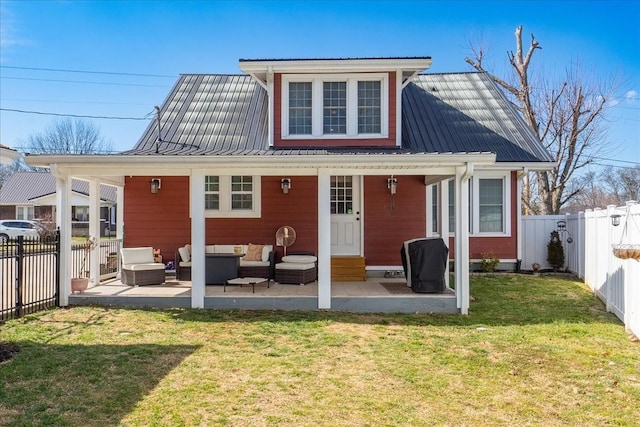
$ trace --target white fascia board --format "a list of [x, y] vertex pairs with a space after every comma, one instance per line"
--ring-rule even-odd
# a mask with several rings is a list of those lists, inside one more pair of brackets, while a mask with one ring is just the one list
[[116, 176], [145, 176], [149, 175], [180, 176], [188, 175], [190, 169], [196, 168], [238, 170], [249, 168], [253, 171], [264, 169], [267, 175], [282, 174], [282, 168], [292, 172], [299, 169], [299, 175], [314, 174], [313, 170], [319, 168], [339, 170], [351, 169], [365, 175], [377, 170], [382, 174], [393, 172], [397, 174], [450, 174], [450, 168], [470, 163], [477, 165], [489, 165], [495, 162], [495, 153], [475, 153], [473, 154], [401, 154], [387, 155], [381, 154], [359, 155], [309, 155], [273, 156], [262, 155], [250, 156], [209, 156], [193, 157], [177, 156], [173, 157], [163, 156], [72, 156], [55, 155], [31, 156], [27, 158], [29, 164], [47, 167], [54, 164], [57, 169], [63, 169], [73, 176], [82, 176], [98, 177], [102, 180]]
[[17, 151], [13, 149], [6, 147], [0, 147], [0, 164], [11, 164], [12, 161], [20, 157], [21, 154]]
[[497, 162], [491, 165], [484, 165], [480, 167], [480, 169], [503, 170], [522, 170], [524, 167], [530, 171], [547, 171], [552, 169], [558, 166], [558, 164], [554, 162]]
[[270, 66], [275, 73], [318, 72], [337, 72], [382, 71], [395, 70], [399, 68], [406, 70], [424, 71], [430, 67], [432, 63], [431, 57], [422, 57], [420, 58], [388, 58], [366, 59], [329, 59], [291, 60], [257, 61], [240, 61], [239, 66], [240, 70], [250, 75], [266, 73]]

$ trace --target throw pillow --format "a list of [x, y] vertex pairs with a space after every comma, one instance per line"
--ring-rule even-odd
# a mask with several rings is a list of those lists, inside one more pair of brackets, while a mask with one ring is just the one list
[[185, 262], [189, 262], [191, 258], [190, 251], [185, 247], [180, 247], [178, 250], [179, 253], [182, 261]]
[[262, 254], [263, 246], [265, 245], [255, 245], [250, 243], [248, 246], [247, 252], [243, 259], [246, 261], [262, 261]]

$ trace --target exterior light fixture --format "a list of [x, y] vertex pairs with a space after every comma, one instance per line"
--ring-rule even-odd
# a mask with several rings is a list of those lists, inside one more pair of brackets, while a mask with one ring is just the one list
[[283, 194], [288, 194], [289, 190], [291, 187], [291, 179], [287, 178], [283, 178], [282, 180], [281, 178], [281, 187]]
[[611, 220], [611, 224], [616, 227], [620, 225], [620, 221], [621, 215], [618, 214], [614, 214], [610, 216]]
[[158, 193], [160, 188], [161, 188], [161, 179], [157, 178], [153, 178], [150, 182], [150, 190], [151, 194], [156, 194]]
[[395, 195], [397, 191], [397, 180], [395, 177], [391, 176], [391, 177], [387, 179], [387, 188], [388, 188], [391, 195]]

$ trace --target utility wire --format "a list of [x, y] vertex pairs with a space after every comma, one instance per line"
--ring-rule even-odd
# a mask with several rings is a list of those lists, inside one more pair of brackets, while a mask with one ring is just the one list
[[137, 120], [141, 121], [144, 120], [148, 120], [148, 118], [127, 117], [107, 116], [100, 116], [80, 115], [68, 114], [45, 112], [34, 111], [22, 110], [14, 109], [0, 108], [1, 111], [5, 111], [22, 113], [29, 114], [45, 115], [56, 116], [69, 117], [86, 118], [99, 119], [122, 120]]
[[59, 79], [45, 79], [33, 78], [13, 77], [9, 77], [1, 76], [0, 79], [24, 80], [35, 81], [56, 82], [71, 83], [90, 84], [105, 85], [128, 86], [156, 87], [168, 87], [165, 85], [160, 85], [138, 84], [121, 83], [109, 82], [105, 82], [83, 81], [65, 80]]
[[152, 74], [134, 73], [112, 72], [99, 71], [79, 70], [60, 69], [48, 68], [27, 67], [13, 66], [8, 66], [0, 65], [0, 68], [41, 71], [67, 72], [70, 73], [98, 74], [109, 75], [129, 76], [148, 77], [171, 78], [177, 77], [173, 75], [160, 75]]
[[595, 156], [593, 158], [595, 159], [609, 161], [624, 163], [626, 163], [636, 165], [640, 165], [640, 163], [632, 161], [620, 160], [608, 158], [601, 157]]

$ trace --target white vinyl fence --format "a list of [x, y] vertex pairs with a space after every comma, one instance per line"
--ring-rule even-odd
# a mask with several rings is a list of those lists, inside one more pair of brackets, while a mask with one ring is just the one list
[[[522, 269], [529, 270], [533, 263], [540, 263], [543, 269], [550, 268], [547, 259], [547, 246], [552, 231], [559, 230], [565, 253], [567, 270], [582, 278], [598, 297], [605, 302], [607, 309], [615, 314], [624, 322], [627, 330], [635, 335], [640, 337], [640, 260], [616, 258], [613, 254], [613, 245], [622, 244], [640, 246], [640, 204], [629, 201], [625, 207], [610, 206], [606, 209], [597, 209], [570, 215], [522, 216]], [[612, 226], [612, 215], [619, 215], [620, 225]], [[558, 221], [566, 222], [565, 228], [559, 227]]]

